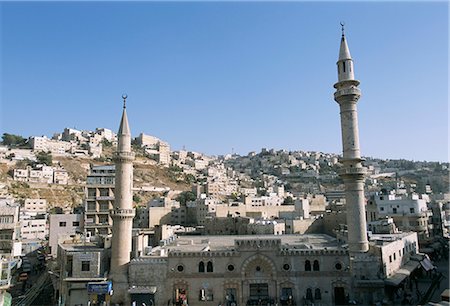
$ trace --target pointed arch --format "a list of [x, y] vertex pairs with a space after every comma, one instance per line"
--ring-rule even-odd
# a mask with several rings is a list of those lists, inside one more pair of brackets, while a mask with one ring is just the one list
[[208, 261], [207, 264], [206, 271], [209, 272], [213, 272], [213, 265], [212, 261]]
[[198, 272], [202, 273], [205, 272], [205, 265], [203, 261], [199, 262], [198, 268]]
[[311, 262], [308, 260], [306, 260], [305, 263], [305, 271], [311, 271]]

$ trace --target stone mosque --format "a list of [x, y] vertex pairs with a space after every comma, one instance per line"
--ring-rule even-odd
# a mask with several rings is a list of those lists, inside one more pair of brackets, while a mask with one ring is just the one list
[[183, 236], [161, 241], [160, 246], [153, 248], [146, 254], [132, 259], [132, 220], [135, 214], [132, 204], [133, 160], [134, 156], [131, 150], [131, 134], [126, 111], [125, 99], [118, 135], [118, 146], [116, 154], [115, 207], [112, 212], [113, 228], [110, 275], [113, 291], [111, 298], [112, 305], [189, 305], [193, 306], [242, 305], [344, 305], [355, 300], [359, 304], [368, 305], [383, 301], [387, 292], [405, 284], [409, 276], [420, 264], [414, 260], [418, 252], [417, 234], [413, 232], [382, 235], [368, 235], [366, 229], [364, 189], [365, 168], [360, 154], [357, 112], [357, 103], [360, 97], [359, 81], [355, 79], [354, 65], [343, 29], [337, 66], [338, 72], [338, 81], [335, 85], [334, 98], [340, 109], [343, 154], [340, 161], [342, 165], [339, 175], [344, 180], [348, 230], [344, 238], [336, 238], [322, 234], [289, 235], [215, 236]]

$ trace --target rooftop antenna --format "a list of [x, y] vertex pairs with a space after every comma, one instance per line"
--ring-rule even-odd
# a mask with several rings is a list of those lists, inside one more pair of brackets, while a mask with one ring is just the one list
[[344, 36], [344, 30], [345, 22], [342, 22], [341, 20], [340, 24], [341, 26], [342, 36]]
[[126, 100], [128, 96], [126, 95], [128, 94], [124, 94], [122, 95], [123, 101], [123, 107], [125, 110], [126, 106]]

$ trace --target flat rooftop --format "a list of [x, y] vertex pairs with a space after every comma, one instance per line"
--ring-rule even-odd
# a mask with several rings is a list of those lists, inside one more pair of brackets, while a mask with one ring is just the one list
[[324, 234], [294, 235], [234, 235], [212, 236], [180, 236], [167, 245], [160, 247], [170, 252], [200, 252], [209, 249], [209, 251], [231, 251], [241, 247], [238, 246], [246, 243], [244, 242], [259, 243], [263, 249], [269, 241], [276, 245], [279, 244], [279, 249], [292, 250], [318, 250], [325, 249], [344, 250], [343, 243], [332, 237]]

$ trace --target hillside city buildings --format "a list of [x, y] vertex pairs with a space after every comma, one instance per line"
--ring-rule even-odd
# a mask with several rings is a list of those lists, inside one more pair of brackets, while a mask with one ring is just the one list
[[[334, 97], [340, 108], [343, 155], [325, 153], [266, 149], [243, 156], [232, 154], [214, 157], [186, 150], [170, 151], [170, 145], [156, 137], [141, 133], [133, 140], [126, 110], [126, 95], [118, 134], [103, 127], [90, 132], [68, 128], [52, 137], [31, 137], [28, 149], [0, 147], [0, 160], [10, 166], [19, 161], [36, 161], [37, 152], [49, 152], [54, 156], [88, 159], [85, 180], [81, 181], [83, 197], [76, 208], [64, 202], [66, 209], [60, 209], [43, 198], [23, 197], [15, 200], [10, 194], [0, 200], [0, 297], [18, 281], [12, 275], [25, 272], [21, 264], [29, 254], [47, 254], [47, 270], [53, 279], [55, 305], [78, 305], [300, 305], [397, 304], [408, 299], [417, 279], [434, 271], [435, 262], [447, 254], [450, 225], [450, 193], [437, 192], [436, 175], [448, 169], [448, 163], [432, 169], [425, 163], [415, 166], [404, 161], [363, 160], [360, 153], [356, 106], [360, 92], [346, 38], [343, 33], [337, 62], [338, 80]], [[9, 172], [14, 184], [27, 184], [24, 188], [43, 188], [47, 185], [60, 188], [73, 188], [78, 181], [56, 161], [51, 166], [32, 164]], [[136, 167], [148, 163], [166, 171], [173, 181], [188, 182], [191, 191], [152, 186], [136, 176]], [[411, 178], [416, 172], [427, 173], [430, 183], [412, 182]], [[102, 150], [109, 146], [116, 147], [112, 160], [105, 159]], [[144, 202], [144, 194], [151, 194]]]

